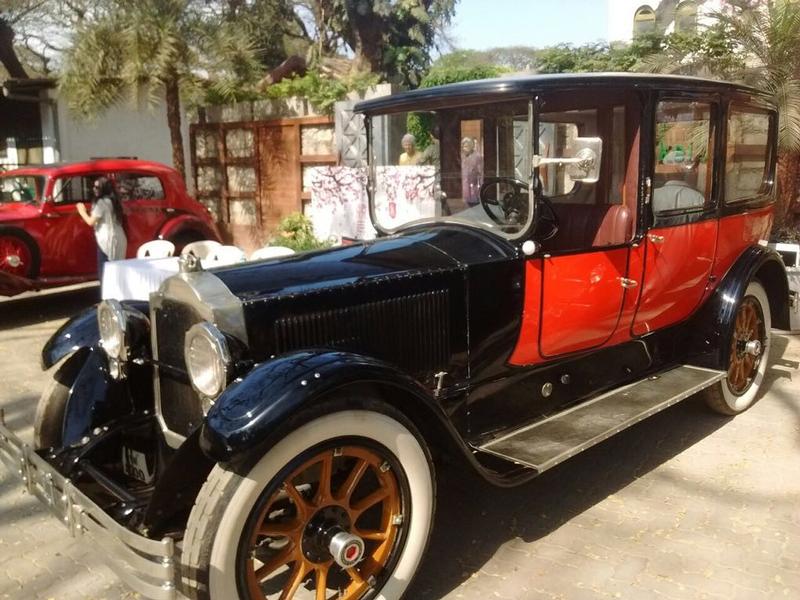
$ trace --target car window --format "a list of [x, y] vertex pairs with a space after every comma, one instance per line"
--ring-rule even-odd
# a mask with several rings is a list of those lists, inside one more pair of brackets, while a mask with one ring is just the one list
[[92, 174], [90, 175], [81, 175], [62, 177], [57, 178], [54, 183], [53, 194], [53, 202], [56, 204], [68, 204], [91, 201], [92, 197], [92, 187], [95, 180], [101, 176], [101, 174]]
[[725, 201], [729, 203], [753, 198], [759, 194], [768, 191], [768, 174], [769, 135], [772, 116], [768, 113], [754, 109], [733, 106], [729, 114], [726, 153], [726, 162]]
[[663, 101], [658, 103], [656, 115], [655, 157], [652, 204], [654, 214], [701, 209], [712, 201], [714, 123], [712, 117], [712, 104], [705, 102], [681, 101]]
[[41, 197], [44, 184], [45, 178], [40, 176], [21, 175], [15, 176], [0, 176], [0, 203], [26, 202], [30, 203], [35, 202]]
[[122, 201], [143, 200], [162, 200], [165, 198], [164, 189], [162, 184], [158, 177], [151, 175], [135, 173], [125, 173], [123, 172], [116, 175], [116, 183], [118, 192]]
[[[637, 207], [639, 117], [641, 109], [637, 95], [609, 92], [597, 92], [591, 98], [580, 94], [558, 92], [542, 95], [542, 108], [538, 120], [538, 154], [544, 162], [537, 169], [542, 200], [537, 203], [537, 209], [544, 220], [557, 220], [556, 231], [543, 226], [536, 230], [547, 252], [570, 251], [619, 245], [630, 241], [634, 233]], [[569, 161], [587, 139], [600, 139], [602, 150], [597, 180], [590, 181], [574, 170]]]
[[411, 223], [437, 219], [463, 222], [487, 228], [507, 236], [513, 236], [524, 229], [529, 218], [529, 187], [531, 168], [531, 122], [529, 100], [486, 105], [446, 108], [434, 111], [389, 114], [376, 116], [371, 121], [371, 177], [373, 181], [370, 198], [377, 224], [387, 230], [393, 230]]

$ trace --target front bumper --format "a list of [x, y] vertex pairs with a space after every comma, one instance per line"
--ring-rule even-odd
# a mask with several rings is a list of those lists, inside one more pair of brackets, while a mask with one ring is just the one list
[[139, 535], [119, 524], [61, 474], [7, 428], [0, 410], [0, 462], [4, 463], [10, 473], [20, 477], [29, 493], [33, 494], [55, 514], [67, 527], [73, 537], [85, 536], [104, 553], [111, 568], [128, 586], [145, 597], [157, 600], [174, 600], [179, 598], [177, 591], [178, 573], [175, 558], [174, 540], [166, 537], [159, 541]]

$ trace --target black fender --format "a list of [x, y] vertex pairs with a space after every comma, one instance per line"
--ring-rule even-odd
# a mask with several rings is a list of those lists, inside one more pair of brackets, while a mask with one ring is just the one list
[[89, 434], [96, 428], [108, 425], [118, 420], [153, 408], [152, 391], [152, 371], [149, 366], [130, 365], [129, 377], [118, 381], [111, 377], [105, 352], [98, 345], [87, 348], [81, 348], [67, 360], [82, 362], [81, 366], [76, 364], [77, 373], [71, 384], [65, 407], [62, 434], [62, 445], [67, 446], [76, 443]]
[[[236, 462], [253, 454], [260, 455], [281, 436], [314, 416], [313, 412], [327, 399], [347, 389], [357, 389], [380, 392], [379, 398], [393, 405], [411, 419], [431, 444], [454, 443], [476, 468], [481, 468], [440, 406], [424, 387], [395, 367], [373, 358], [345, 352], [326, 350], [292, 352], [258, 365], [221, 395], [210, 410], [203, 424], [199, 441], [201, 450], [211, 459], [225, 463]], [[352, 407], [357, 409], [360, 405], [357, 398]]]
[[[98, 345], [100, 338], [96, 314], [97, 306], [93, 306], [72, 317], [57, 330], [44, 345], [41, 355], [41, 364], [44, 371], [66, 356], [82, 348], [90, 348]], [[148, 303], [143, 301], [123, 301], [122, 304], [131, 306], [146, 315], [149, 314]]]
[[789, 288], [784, 264], [779, 254], [770, 248], [761, 246], [752, 246], [745, 249], [725, 275], [711, 296], [690, 323], [691, 336], [689, 362], [694, 365], [727, 371], [730, 357], [730, 343], [736, 312], [749, 283], [755, 279], [763, 285], [768, 295], [773, 328], [789, 329]]

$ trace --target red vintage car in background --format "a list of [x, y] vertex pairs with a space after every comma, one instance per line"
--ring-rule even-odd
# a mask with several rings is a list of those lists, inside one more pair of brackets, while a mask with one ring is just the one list
[[49, 287], [89, 280], [97, 278], [96, 249], [93, 230], [82, 221], [76, 210], [77, 202], [91, 202], [92, 183], [100, 176], [109, 176], [113, 181], [124, 205], [128, 243], [127, 255], [131, 258], [142, 243], [157, 238], [170, 240], [179, 248], [190, 242], [202, 239], [218, 240], [220, 236], [209, 210], [188, 195], [183, 178], [173, 169], [160, 163], [131, 159], [98, 159], [89, 161], [25, 167], [0, 174], [0, 294], [9, 295], [27, 288]]

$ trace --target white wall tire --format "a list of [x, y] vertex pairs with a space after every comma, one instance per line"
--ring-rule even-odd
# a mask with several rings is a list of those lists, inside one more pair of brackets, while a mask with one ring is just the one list
[[[184, 540], [183, 563], [193, 576], [184, 580], [184, 591], [193, 597], [207, 599], [229, 599], [247, 597], [248, 593], [242, 593], [242, 562], [236, 555], [258, 505], [268, 507], [264, 502], [301, 455], [336, 440], [364, 440], [390, 452], [402, 472], [411, 505], [404, 508], [403, 531], [394, 547], [392, 560], [382, 574], [378, 588], [351, 596], [373, 600], [400, 600], [416, 571], [426, 548], [433, 519], [435, 484], [430, 456], [413, 427], [385, 414], [368, 410], [344, 410], [317, 418], [289, 434], [268, 451], [245, 475], [239, 475], [220, 466], [215, 466], [200, 493], [190, 516]], [[311, 573], [310, 585], [317, 581]], [[320, 597], [311, 591], [310, 598]]]
[[[705, 399], [710, 408], [716, 412], [726, 415], [737, 415], [751, 407], [757, 398], [767, 367], [770, 345], [771, 316], [768, 297], [764, 288], [758, 281], [750, 281], [738, 308], [735, 319], [733, 338], [727, 342], [732, 345], [728, 376], [717, 384], [704, 391]], [[752, 356], [742, 350], [742, 346], [748, 341], [756, 341], [760, 343], [759, 356]], [[747, 326], [747, 318], [753, 318], [754, 326]], [[739, 347], [738, 356], [736, 348], [737, 343]], [[744, 324], [741, 328], [736, 323]], [[754, 363], [748, 367], [750, 360]]]

